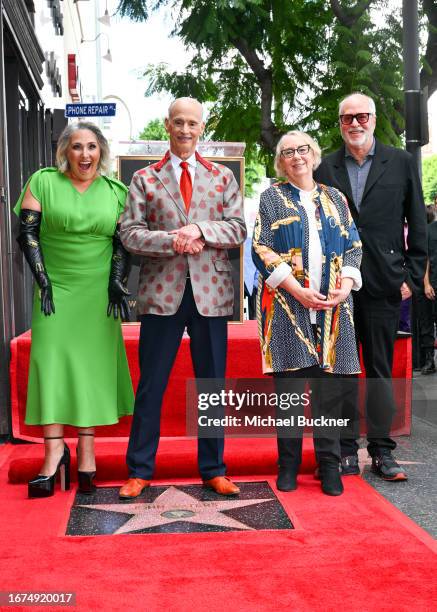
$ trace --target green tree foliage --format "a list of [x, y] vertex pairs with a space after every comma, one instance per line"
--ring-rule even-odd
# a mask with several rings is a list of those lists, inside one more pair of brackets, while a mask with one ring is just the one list
[[268, 0], [185, 0], [181, 2], [150, 0], [125, 0], [120, 4], [121, 13], [135, 19], [143, 19], [155, 9], [165, 4], [182, 8], [174, 31], [195, 55], [184, 73], [168, 73], [164, 65], [149, 67], [146, 73], [149, 84], [146, 94], [167, 90], [175, 96], [189, 95], [212, 103], [207, 127], [215, 140], [245, 141], [248, 160], [259, 158], [271, 161], [273, 150], [280, 135], [295, 126], [305, 109], [303, 86], [311, 83], [318, 73], [313, 67], [324, 60], [324, 48], [325, 30], [331, 18], [326, 2], [322, 0]]
[[165, 129], [164, 122], [162, 119], [157, 118], [152, 120], [148, 122], [139, 135], [139, 140], [152, 140], [163, 141], [168, 139], [168, 135]]
[[244, 183], [245, 187], [245, 197], [249, 198], [253, 198], [255, 195], [255, 186], [259, 184], [265, 175], [265, 170], [262, 164], [253, 160], [245, 165], [245, 179]]
[[423, 160], [422, 165], [422, 181], [425, 203], [428, 204], [434, 203], [434, 200], [437, 195], [437, 155], [433, 155]]
[[[377, 116], [376, 135], [381, 141], [394, 146], [401, 146], [401, 135], [404, 131], [402, 78], [402, 30], [399, 15], [387, 13], [385, 22], [377, 27], [372, 22], [367, 3], [363, 4], [361, 13], [347, 8], [341, 8], [337, 2], [336, 18], [329, 32], [329, 39], [327, 43], [327, 62], [324, 73], [321, 77], [305, 122], [308, 127], [312, 127], [323, 149], [329, 151], [338, 148], [342, 141], [338, 126], [338, 103], [351, 92], [360, 91], [375, 99]], [[385, 2], [373, 2], [374, 9], [378, 3], [382, 9]], [[355, 4], [351, 2], [342, 2], [343, 6]]]
[[428, 87], [430, 97], [437, 89], [437, 4], [436, 0], [422, 0], [422, 5], [427, 31], [427, 36], [426, 49], [422, 61], [422, 67], [420, 77], [421, 87]]
[[[276, 143], [281, 134], [291, 129], [305, 129], [315, 135], [325, 150], [335, 149], [340, 141], [337, 120], [338, 101], [352, 91], [359, 90], [371, 95], [377, 102], [377, 136], [384, 142], [400, 146], [404, 125], [403, 115], [401, 23], [400, 4], [381, 0], [175, 0], [120, 0], [119, 13], [138, 21], [147, 20], [152, 12], [163, 7], [170, 7], [177, 16], [173, 33], [179, 37], [194, 56], [189, 66], [181, 73], [170, 73], [165, 65], [149, 66], [145, 74], [148, 81], [147, 95], [166, 90], [175, 96], [190, 95], [212, 104], [207, 127], [214, 140], [246, 141], [248, 160], [257, 159], [270, 168]], [[421, 0], [422, 21], [427, 33], [421, 76], [422, 84], [428, 85], [430, 94], [437, 89], [437, 0]], [[374, 18], [384, 14], [383, 22]]]

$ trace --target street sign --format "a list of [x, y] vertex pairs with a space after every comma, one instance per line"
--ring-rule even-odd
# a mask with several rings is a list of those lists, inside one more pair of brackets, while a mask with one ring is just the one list
[[116, 112], [116, 103], [79, 103], [75, 104], [67, 104], [65, 110], [65, 117], [73, 118], [90, 117], [102, 117], [115, 116]]

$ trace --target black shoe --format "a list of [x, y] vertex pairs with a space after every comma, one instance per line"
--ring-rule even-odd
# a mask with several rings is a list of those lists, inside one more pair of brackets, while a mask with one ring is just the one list
[[90, 495], [95, 492], [96, 488], [93, 482], [94, 478], [95, 478], [96, 472], [86, 472], [78, 470], [77, 475], [78, 473], [78, 492], [82, 494]]
[[341, 472], [342, 476], [353, 475], [360, 475], [360, 470], [358, 460], [358, 455], [350, 455], [341, 458]]
[[325, 494], [333, 496], [338, 496], [342, 494], [344, 490], [341, 479], [339, 462], [332, 460], [320, 460], [319, 469], [322, 490]]
[[[53, 496], [55, 487], [55, 481], [58, 474], [60, 475], [61, 489], [65, 491], [70, 489], [70, 451], [67, 445], [64, 442], [64, 449], [63, 454], [59, 461], [54, 474], [49, 476], [38, 474], [35, 478], [28, 482], [28, 498], [39, 498]], [[57, 438], [44, 438], [47, 439], [59, 439]]]
[[372, 456], [372, 460], [371, 471], [379, 476], [383, 479], [389, 481], [404, 481], [408, 479], [408, 477], [404, 469], [400, 467], [393, 457], [390, 451], [386, 451], [378, 455]]
[[[78, 492], [82, 494], [89, 495], [95, 492], [96, 488], [93, 482], [97, 471], [90, 471], [90, 472], [78, 470], [77, 474], [78, 476]], [[94, 437], [94, 433], [84, 432], [78, 432], [78, 436], [90, 436]], [[78, 459], [79, 457], [79, 445], [76, 452]]]
[[276, 483], [277, 489], [281, 491], [287, 492], [292, 491], [297, 489], [297, 472], [291, 468], [280, 468], [278, 473], [278, 477]]
[[421, 374], [424, 375], [432, 374], [436, 372], [436, 368], [434, 360], [434, 350], [427, 350], [426, 352], [424, 365], [421, 370]]

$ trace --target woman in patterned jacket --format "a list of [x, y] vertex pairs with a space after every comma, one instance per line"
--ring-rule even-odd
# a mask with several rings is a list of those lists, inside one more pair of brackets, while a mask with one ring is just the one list
[[[257, 308], [257, 313], [264, 372], [274, 375], [277, 387], [285, 385], [294, 392], [305, 391], [305, 379], [311, 379], [311, 405], [313, 417], [333, 416], [333, 409], [339, 414], [339, 375], [357, 374], [360, 370], [353, 321], [351, 290], [358, 290], [361, 286], [361, 243], [344, 195], [334, 188], [315, 183], [312, 172], [320, 164], [321, 152], [316, 142], [306, 133], [294, 131], [286, 134], [278, 142], [275, 160], [275, 171], [286, 181], [275, 183], [262, 193], [253, 238], [253, 259], [260, 273]], [[339, 470], [340, 454], [338, 430], [315, 427], [313, 431], [315, 448], [323, 492], [330, 495], [340, 495], [343, 491]], [[294, 491], [302, 452], [302, 427], [278, 428], [278, 490]]]

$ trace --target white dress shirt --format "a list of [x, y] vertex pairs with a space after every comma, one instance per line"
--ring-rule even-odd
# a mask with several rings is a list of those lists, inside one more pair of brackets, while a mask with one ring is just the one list
[[181, 161], [186, 161], [188, 164], [188, 170], [191, 176], [192, 185], [194, 185], [194, 181], [197, 162], [196, 158], [195, 153], [185, 160], [183, 160], [176, 155], [170, 151], [170, 157], [171, 161], [176, 177], [178, 184], [180, 184], [180, 180], [182, 172], [182, 168], [180, 166]]
[[[309, 191], [302, 190], [291, 183], [299, 192], [300, 203], [304, 209], [308, 220], [309, 236], [309, 247], [308, 251], [310, 288], [320, 292], [321, 281], [322, 277], [322, 264], [323, 254], [315, 215], [316, 207], [313, 197], [317, 187]], [[291, 268], [287, 263], [282, 262], [265, 281], [268, 286], [272, 288], [278, 287], [292, 272]], [[360, 290], [362, 283], [361, 275], [360, 271], [350, 266], [344, 266], [342, 269], [342, 278], [348, 277], [353, 279], [353, 290]], [[310, 320], [312, 324], [316, 324], [316, 311], [310, 308]]]

